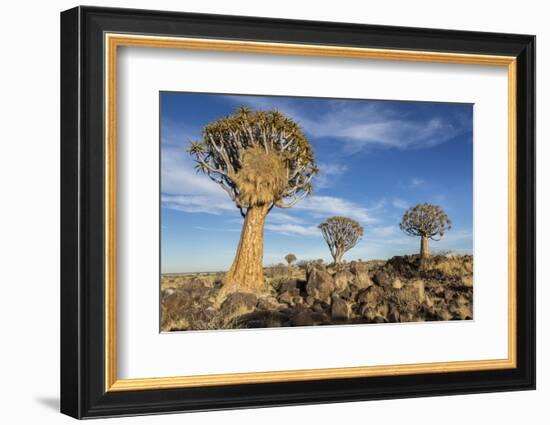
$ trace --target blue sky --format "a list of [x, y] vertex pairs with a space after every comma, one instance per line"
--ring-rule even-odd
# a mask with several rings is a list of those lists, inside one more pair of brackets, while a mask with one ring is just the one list
[[254, 109], [277, 109], [297, 121], [312, 144], [316, 160], [321, 171], [313, 180], [314, 194], [288, 209], [273, 208], [266, 221], [264, 256], [264, 265], [282, 262], [287, 253], [292, 252], [300, 259], [332, 259], [317, 225], [332, 215], [344, 215], [359, 221], [366, 230], [362, 239], [343, 259], [384, 259], [397, 255], [417, 253], [420, 240], [402, 234], [398, 225], [403, 212], [409, 207], [422, 202], [436, 203], [442, 207], [453, 221], [453, 227], [441, 242], [431, 242], [431, 251], [446, 250], [472, 253], [473, 184], [472, 105], [443, 103], [226, 95], [162, 92], [161, 97], [161, 269], [162, 273], [225, 270], [231, 265], [239, 238], [242, 224], [240, 213], [223, 190], [206, 176], [195, 172], [193, 160], [185, 150], [190, 141], [199, 140], [203, 126], [213, 120], [231, 113], [237, 106], [246, 105]]

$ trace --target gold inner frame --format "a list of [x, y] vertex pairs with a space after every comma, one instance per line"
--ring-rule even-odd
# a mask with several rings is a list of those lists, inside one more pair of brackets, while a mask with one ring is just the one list
[[[106, 33], [105, 38], [105, 190], [105, 374], [105, 391], [120, 391], [244, 384], [400, 375], [505, 369], [516, 367], [516, 218], [516, 57], [503, 56], [346, 47], [319, 45], [293, 44], [153, 36]], [[130, 379], [118, 379], [116, 371], [117, 354], [116, 293], [116, 233], [116, 186], [116, 152], [117, 50], [119, 46], [241, 52], [271, 54], [337, 57], [346, 58], [481, 65], [507, 66], [508, 78], [508, 357], [504, 359], [352, 367], [259, 372]]]

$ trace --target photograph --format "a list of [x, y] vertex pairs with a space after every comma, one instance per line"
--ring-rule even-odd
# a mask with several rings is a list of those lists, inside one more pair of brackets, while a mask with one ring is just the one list
[[160, 328], [161, 332], [445, 321], [474, 319], [473, 242], [473, 104], [439, 102], [227, 94], [160, 91]]
[[[253, 9], [196, 6], [173, 10], [64, 5], [59, 19], [50, 22], [55, 13], [35, 13], [43, 46], [18, 60], [13, 87], [15, 107], [28, 104], [24, 93], [46, 91], [35, 99], [50, 104], [59, 87], [60, 108], [42, 108], [30, 127], [27, 107], [10, 140], [20, 140], [21, 128], [35, 131], [36, 150], [21, 142], [4, 144], [22, 149], [20, 155], [4, 155], [30, 182], [26, 191], [10, 171], [13, 190], [30, 199], [27, 209], [13, 196], [16, 215], [35, 214], [43, 196], [51, 198], [53, 226], [42, 216], [8, 228], [15, 231], [12, 251], [22, 252], [22, 261], [14, 269], [14, 283], [32, 263], [21, 230], [35, 224], [51, 234], [38, 257], [40, 271], [52, 266], [60, 275], [58, 292], [39, 284], [32, 315], [21, 315], [21, 284], [7, 297], [10, 316], [29, 321], [6, 329], [18, 335], [41, 319], [40, 339], [27, 338], [29, 354], [46, 339], [58, 344], [41, 362], [26, 362], [8, 386], [18, 389], [29, 374], [36, 376], [34, 413], [26, 396], [12, 403], [14, 417], [23, 413], [42, 418], [47, 409], [78, 419], [169, 414], [244, 409], [238, 420], [278, 407], [293, 406], [291, 423], [300, 408], [326, 418], [330, 402], [347, 409], [369, 401], [369, 419], [388, 418], [388, 405], [401, 421], [425, 417], [427, 397], [439, 396], [430, 415], [444, 418], [452, 410], [458, 424], [471, 419], [467, 414], [488, 403], [506, 421], [521, 422], [528, 410], [534, 419], [545, 396], [537, 386], [538, 316], [536, 297], [536, 176], [536, 107], [537, 32], [548, 32], [541, 14], [526, 7], [499, 11], [499, 22], [490, 19], [493, 7], [474, 15], [465, 7], [430, 18], [402, 7], [390, 7], [384, 16], [366, 9], [336, 7], [330, 14], [292, 2], [292, 7], [259, 17]], [[58, 67], [43, 67], [54, 84], [27, 77], [23, 71], [58, 56]], [[46, 174], [33, 172], [45, 164], [60, 187], [57, 194], [35, 189]], [[60, 149], [49, 149], [48, 125], [60, 135]], [[59, 262], [49, 255], [56, 237], [60, 245]], [[347, 416], [336, 409], [328, 424]], [[165, 421], [180, 421], [178, 415], [165, 415]], [[409, 399], [407, 409], [392, 408]]]

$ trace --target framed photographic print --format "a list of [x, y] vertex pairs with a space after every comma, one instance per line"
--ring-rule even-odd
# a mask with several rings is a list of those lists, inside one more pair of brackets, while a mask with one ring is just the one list
[[88, 7], [78, 7], [61, 13], [61, 159], [62, 165], [61, 412], [81, 418], [531, 389], [535, 388], [535, 305], [534, 36]]

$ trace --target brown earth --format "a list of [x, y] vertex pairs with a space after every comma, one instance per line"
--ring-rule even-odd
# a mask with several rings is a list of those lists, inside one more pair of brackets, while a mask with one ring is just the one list
[[432, 256], [421, 267], [419, 256], [398, 256], [386, 261], [355, 261], [338, 265], [325, 265], [320, 262], [304, 262], [298, 267], [276, 266], [263, 269], [270, 290], [269, 294], [233, 293], [222, 299], [219, 295], [223, 285], [223, 273], [188, 275], [163, 275], [161, 281], [161, 331], [202, 330], [373, 323], [417, 322], [422, 321], [473, 320], [473, 258], [469, 255]]

